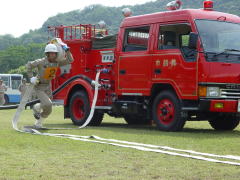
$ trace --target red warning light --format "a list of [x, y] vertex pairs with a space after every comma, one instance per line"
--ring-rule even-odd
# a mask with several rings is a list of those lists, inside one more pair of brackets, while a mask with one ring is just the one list
[[203, 2], [204, 10], [213, 10], [213, 1], [209, 0], [207, 0]]

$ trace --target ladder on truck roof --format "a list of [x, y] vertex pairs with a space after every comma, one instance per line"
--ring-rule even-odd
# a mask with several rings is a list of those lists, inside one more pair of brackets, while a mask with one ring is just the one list
[[90, 40], [94, 37], [98, 36], [99, 34], [102, 35], [108, 35], [108, 30], [106, 29], [98, 29], [97, 30], [96, 25], [88, 24], [82, 24], [78, 25], [66, 26], [48, 27], [48, 36], [49, 40], [53, 38], [60, 38], [65, 41], [76, 40]]

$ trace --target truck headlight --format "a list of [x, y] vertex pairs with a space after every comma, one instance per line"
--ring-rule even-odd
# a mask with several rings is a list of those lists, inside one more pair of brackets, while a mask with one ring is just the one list
[[207, 87], [207, 97], [219, 97], [220, 95], [220, 88], [218, 87]]

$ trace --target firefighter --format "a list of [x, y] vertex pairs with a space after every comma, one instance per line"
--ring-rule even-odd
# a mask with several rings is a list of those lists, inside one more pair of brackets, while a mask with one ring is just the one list
[[[58, 67], [63, 65], [70, 64], [73, 60], [72, 55], [69, 50], [69, 47], [65, 44], [61, 44], [62, 48], [63, 50], [64, 48], [65, 54], [64, 59], [60, 60], [59, 62], [59, 57], [60, 53], [59, 48], [54, 44], [49, 43], [45, 48], [45, 57], [31, 62], [28, 62], [26, 66], [28, 75], [30, 79], [30, 83], [34, 85], [34, 92], [37, 96], [40, 101], [40, 103], [38, 103], [33, 106], [33, 110], [34, 116], [36, 120], [34, 126], [34, 128], [42, 128], [42, 124], [45, 118], [46, 118], [51, 114], [52, 110], [52, 99], [51, 80], [56, 77], [55, 76]], [[37, 68], [37, 75], [33, 77], [33, 70]]]
[[4, 84], [2, 79], [0, 79], [0, 105], [4, 105], [5, 103], [5, 101], [4, 94], [6, 90], [7, 92], [7, 88]]
[[26, 91], [26, 87], [27, 89], [26, 84], [26, 79], [24, 79], [26, 78], [22, 79], [22, 83], [19, 85], [18, 90], [20, 91], [21, 95], [21, 100], [24, 95]]

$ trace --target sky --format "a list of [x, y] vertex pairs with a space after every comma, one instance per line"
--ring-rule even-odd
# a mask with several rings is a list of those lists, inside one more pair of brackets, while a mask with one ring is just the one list
[[12, 34], [14, 37], [18, 37], [25, 33], [28, 33], [32, 28], [32, 30], [40, 28], [45, 21], [50, 17], [60, 13], [68, 12], [74, 10], [81, 9], [92, 4], [101, 4], [107, 6], [116, 6], [129, 5], [142, 4], [146, 2], [155, 1], [153, 0], [64, 0], [22, 0], [3, 0], [0, 4], [0, 35], [8, 34]]

